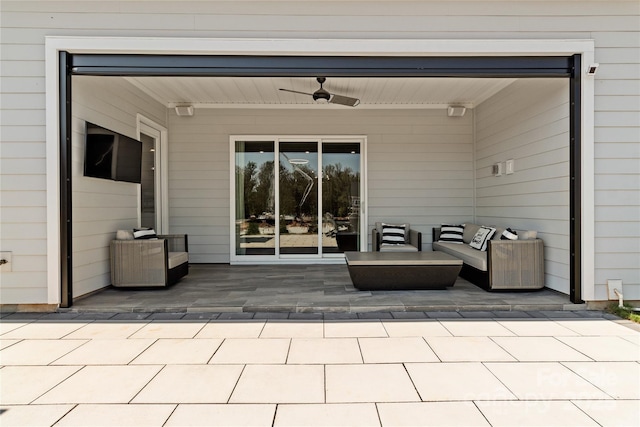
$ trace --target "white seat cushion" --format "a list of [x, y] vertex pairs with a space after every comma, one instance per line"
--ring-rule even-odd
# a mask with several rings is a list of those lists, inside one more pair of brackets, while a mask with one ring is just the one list
[[382, 244], [380, 247], [380, 252], [418, 252], [418, 250], [415, 246], [408, 244]]
[[487, 271], [487, 253], [474, 249], [467, 245], [463, 245], [452, 243], [433, 242], [433, 250], [439, 250], [462, 260], [466, 264], [483, 271]]
[[168, 257], [168, 268], [171, 269], [176, 267], [186, 262], [188, 262], [188, 253], [186, 252], [169, 252]]

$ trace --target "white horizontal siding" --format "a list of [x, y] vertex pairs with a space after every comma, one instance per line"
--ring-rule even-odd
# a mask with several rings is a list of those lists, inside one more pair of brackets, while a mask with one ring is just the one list
[[633, 13], [633, 4], [614, 13], [580, 13], [560, 14], [545, 12], [532, 12], [530, 8], [515, 20], [516, 13], [469, 13], [460, 6], [447, 12], [423, 6], [416, 9], [416, 2], [400, 3], [391, 10], [390, 5], [379, 2], [368, 2], [365, 7], [350, 8], [344, 7], [344, 2], [336, 3], [333, 8], [326, 5], [312, 12], [308, 2], [289, 3], [287, 8], [272, 8], [273, 2], [256, 2], [251, 7], [244, 2], [238, 2], [241, 7], [230, 13], [192, 13], [187, 7], [179, 13], [158, 13], [158, 7], [148, 7], [143, 10], [123, 12], [117, 10], [83, 13], [70, 12], [64, 13], [30, 11], [26, 13], [9, 11], [10, 5], [5, 6], [3, 16], [3, 26], [10, 28], [61, 28], [85, 30], [118, 29], [122, 30], [207, 31], [258, 31], [299, 32], [304, 31], [341, 32], [427, 32], [455, 32], [459, 27], [471, 32], [570, 31], [582, 31], [586, 28], [596, 31], [638, 31], [637, 22]]
[[84, 141], [85, 120], [135, 138], [137, 122], [136, 114], [141, 113], [163, 124], [166, 116], [166, 109], [121, 78], [74, 77], [73, 86], [73, 136], [72, 143], [73, 225], [73, 292], [74, 298], [110, 285], [109, 244], [118, 229], [132, 229], [138, 225], [138, 184], [83, 177]]
[[[229, 262], [229, 134], [292, 135], [368, 135], [368, 204], [370, 229], [376, 221], [405, 221], [424, 233], [425, 250], [430, 247], [430, 231], [433, 226], [451, 218], [470, 218], [473, 210], [473, 163], [472, 110], [463, 118], [449, 118], [444, 110], [352, 110], [346, 109], [325, 111], [261, 110], [233, 110], [229, 111], [198, 109], [194, 117], [184, 118], [171, 114], [169, 119], [170, 139], [170, 227], [173, 232], [189, 233], [190, 259], [194, 262]], [[443, 139], [452, 143], [443, 143]]]
[[[596, 134], [596, 168], [600, 159], [638, 159], [636, 148], [640, 140], [640, 32], [638, 26], [640, 4], [635, 0], [580, 1], [574, 0], [549, 2], [540, 0], [462, 1], [202, 1], [4, 1], [0, 3], [0, 52], [2, 80], [1, 134], [3, 143], [33, 142], [42, 146], [34, 150], [41, 153], [45, 138], [44, 118], [44, 71], [40, 62], [44, 61], [44, 37], [53, 35], [103, 36], [289, 38], [347, 38], [382, 39], [386, 38], [463, 39], [594, 39], [596, 44], [595, 58], [600, 64], [595, 83]], [[29, 174], [14, 175], [0, 170], [1, 204], [25, 196], [25, 206], [30, 206], [45, 195], [45, 168]], [[14, 267], [14, 273], [2, 274], [2, 301], [9, 303], [15, 301], [46, 302], [46, 274], [24, 277]], [[596, 173], [596, 206], [609, 206], [602, 193], [609, 191], [625, 191], [628, 199], [634, 201], [640, 199], [640, 172], [619, 174], [615, 170]], [[45, 216], [28, 225], [42, 232], [25, 246], [22, 241], [5, 238], [5, 230], [14, 224], [0, 222], [2, 238], [0, 249], [14, 251], [14, 260], [28, 253], [46, 254]], [[596, 217], [597, 242], [617, 242], [618, 236], [626, 232], [637, 233], [640, 219], [630, 217], [625, 221], [611, 220], [600, 210]], [[637, 268], [636, 263], [614, 271], [600, 267], [596, 268], [597, 297], [606, 298], [605, 277]], [[633, 281], [625, 281], [625, 295], [640, 300], [640, 282], [635, 275]], [[36, 291], [4, 290], [9, 281], [31, 283]], [[452, 141], [444, 139], [430, 147], [436, 151]], [[461, 182], [448, 181], [452, 188], [463, 188], [467, 179]], [[392, 143], [379, 148], [380, 152], [392, 152]], [[398, 183], [376, 183], [400, 189]], [[596, 244], [596, 259], [603, 253]], [[15, 115], [11, 110], [23, 110], [24, 114]], [[624, 252], [638, 255], [640, 249]], [[278, 132], [282, 126], [276, 125], [272, 133]], [[399, 129], [398, 136], [410, 136]], [[617, 112], [631, 113], [622, 118]], [[236, 127], [232, 133], [244, 133]], [[425, 130], [413, 128], [419, 135]], [[386, 141], [373, 139], [377, 145]]]
[[[568, 108], [569, 92], [568, 81], [559, 79], [532, 79], [517, 81], [479, 106], [476, 113], [476, 219], [479, 223], [521, 229], [536, 230], [545, 243], [545, 286], [569, 294], [569, 135]], [[508, 159], [515, 159], [515, 174], [496, 177], [491, 174], [491, 165], [499, 162], [503, 163]]]
[[[607, 299], [606, 281], [610, 279], [622, 279], [625, 299], [640, 300], [640, 227], [640, 33], [637, 28], [634, 32], [595, 32], [592, 37], [596, 42], [595, 60], [601, 63], [595, 83], [595, 206], [595, 246], [596, 250], [595, 267], [596, 299]], [[638, 17], [637, 10], [632, 16]]]

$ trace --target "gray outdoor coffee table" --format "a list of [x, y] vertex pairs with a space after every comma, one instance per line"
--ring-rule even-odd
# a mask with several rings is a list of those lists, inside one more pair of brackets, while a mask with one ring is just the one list
[[427, 289], [443, 289], [454, 284], [463, 264], [461, 260], [443, 252], [416, 252], [404, 253], [382, 252], [344, 252], [350, 276], [355, 287], [361, 290], [404, 290]]

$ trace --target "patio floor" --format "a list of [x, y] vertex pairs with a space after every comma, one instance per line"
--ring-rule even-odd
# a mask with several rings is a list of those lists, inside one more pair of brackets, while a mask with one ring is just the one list
[[460, 278], [453, 287], [443, 290], [403, 291], [361, 291], [354, 288], [345, 265], [287, 265], [235, 266], [223, 264], [196, 264], [190, 266], [190, 273], [174, 286], [164, 289], [144, 289], [140, 290], [108, 288], [74, 302], [71, 310], [83, 312], [160, 312], [189, 313], [219, 312], [346, 313], [387, 312], [456, 312], [555, 311], [584, 309], [584, 305], [571, 304], [568, 296], [548, 289], [531, 292], [488, 292]]
[[182, 313], [182, 320], [172, 320], [168, 313], [0, 313], [0, 425], [79, 426], [367, 426], [640, 426], [640, 363], [640, 336], [637, 325], [597, 311], [580, 311], [514, 313], [517, 318], [450, 318], [446, 312], [428, 319], [426, 313], [367, 313], [368, 319], [326, 319], [343, 313], [325, 313], [325, 319], [293, 320], [294, 315], [318, 315], [314, 313], [291, 313], [286, 320], [265, 317], [286, 313]]

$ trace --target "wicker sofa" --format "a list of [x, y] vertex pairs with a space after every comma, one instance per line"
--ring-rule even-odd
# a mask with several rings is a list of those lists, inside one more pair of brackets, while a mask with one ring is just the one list
[[111, 263], [111, 282], [114, 287], [165, 287], [176, 283], [179, 279], [188, 274], [189, 265], [188, 258], [188, 236], [183, 234], [175, 234], [173, 235], [158, 235], [157, 239], [121, 240], [113, 240], [110, 245]]
[[528, 238], [529, 232], [519, 231], [520, 240], [499, 240], [504, 229], [498, 228], [493, 238], [488, 241], [486, 252], [471, 248], [469, 244], [475, 233], [481, 226], [467, 223], [464, 230], [463, 239], [463, 244], [443, 242], [439, 242], [440, 228], [433, 228], [433, 250], [445, 252], [462, 260], [463, 266], [459, 276], [487, 290], [532, 290], [544, 288], [544, 271], [543, 240], [536, 238]]

